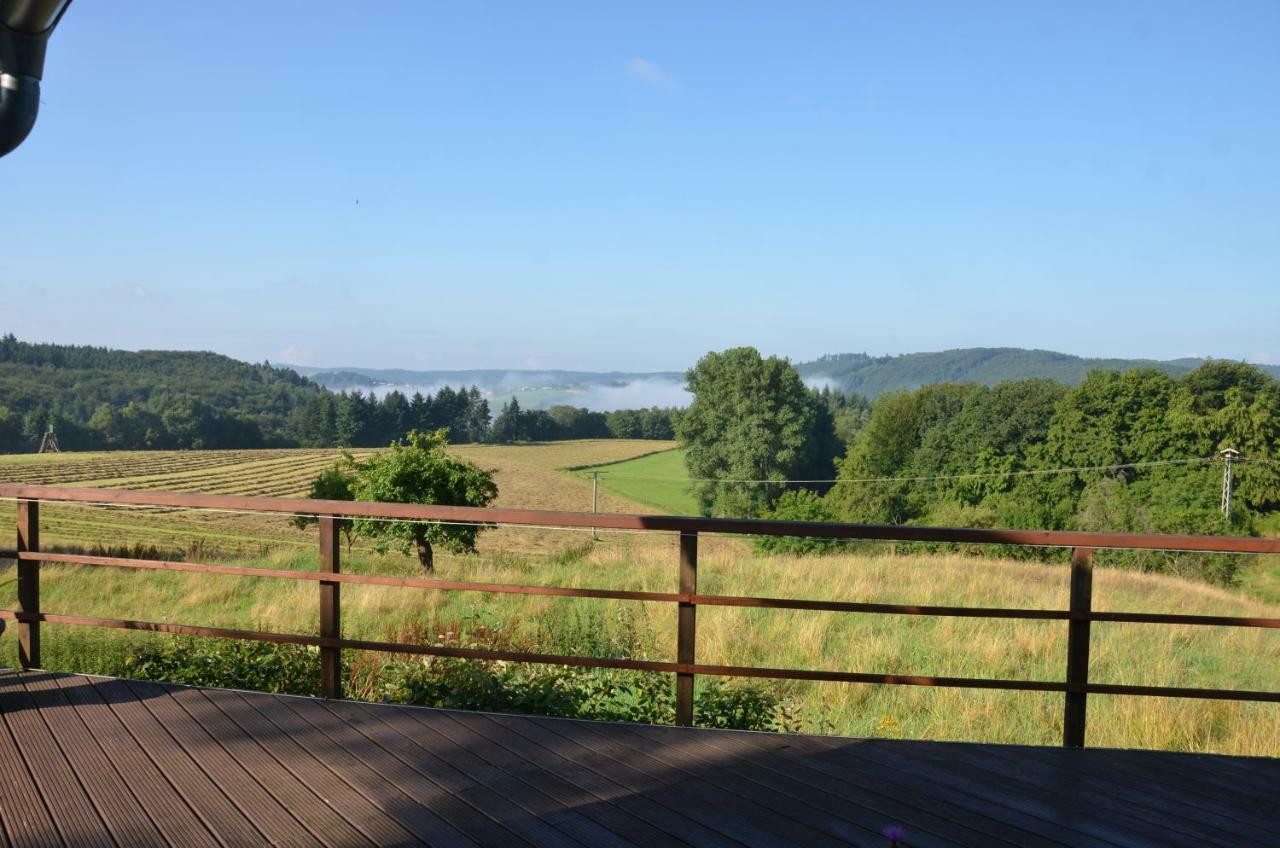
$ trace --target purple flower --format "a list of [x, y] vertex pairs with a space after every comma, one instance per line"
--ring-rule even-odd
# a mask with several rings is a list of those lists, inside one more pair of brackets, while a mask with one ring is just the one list
[[905, 837], [906, 831], [904, 827], [897, 825], [889, 825], [882, 828], [882, 835], [890, 841], [891, 846], [899, 846], [901, 842]]

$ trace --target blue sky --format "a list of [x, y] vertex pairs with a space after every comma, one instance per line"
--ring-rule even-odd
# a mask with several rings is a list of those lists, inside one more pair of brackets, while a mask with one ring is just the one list
[[895, 353], [983, 345], [1036, 346], [1087, 355], [1228, 357], [1280, 362], [1280, 4], [1274, 2], [1038, 3], [475, 3], [185, 2], [76, 0], [51, 43], [40, 122], [26, 145], [0, 163], [6, 223], [0, 255], [0, 327], [24, 338], [116, 346], [212, 349], [250, 360], [420, 368], [513, 367], [681, 369], [708, 350], [747, 343], [800, 361], [827, 352]]

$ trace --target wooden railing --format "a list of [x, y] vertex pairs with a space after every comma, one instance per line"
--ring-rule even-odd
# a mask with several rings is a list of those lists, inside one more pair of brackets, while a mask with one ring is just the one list
[[[1280, 554], [1280, 539], [891, 526], [584, 513], [230, 496], [0, 484], [0, 498], [17, 500], [17, 548], [0, 554], [17, 560], [17, 610], [0, 610], [0, 618], [17, 621], [19, 661], [23, 669], [40, 667], [40, 623], [45, 622], [318, 646], [324, 696], [341, 698], [341, 650], [358, 650], [672, 673], [676, 675], [676, 721], [683, 726], [693, 724], [695, 675], [1053, 692], [1064, 694], [1063, 745], [1084, 746], [1087, 696], [1093, 694], [1175, 697], [1280, 703], [1280, 692], [1089, 683], [1090, 626], [1094, 621], [1280, 629], [1280, 619], [1092, 610], [1092, 553], [1096, 548], [1249, 554]], [[1072, 548], [1069, 601], [1067, 610], [912, 605], [700, 594], [697, 587], [699, 533]], [[696, 626], [698, 606], [724, 606], [872, 614], [1068, 621], [1064, 681], [928, 676], [704, 664], [696, 662]], [[347, 574], [340, 572], [339, 520], [359, 517], [543, 527], [669, 532], [679, 534], [678, 591], [667, 593]], [[345, 584], [671, 603], [678, 604], [675, 662], [575, 656], [348, 639], [341, 638], [341, 586]], [[316, 572], [44, 552], [39, 547], [40, 501], [316, 515], [320, 523], [320, 567]], [[278, 633], [43, 612], [40, 607], [40, 563], [52, 563], [246, 576], [317, 582], [319, 589], [319, 636]]]

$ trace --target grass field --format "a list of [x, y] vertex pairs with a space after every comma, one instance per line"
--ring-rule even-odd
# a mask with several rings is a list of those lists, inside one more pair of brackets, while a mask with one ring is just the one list
[[[698, 659], [703, 662], [924, 674], [1061, 680], [1065, 671], [1065, 623], [816, 613], [707, 607], [699, 611]], [[755, 555], [740, 541], [708, 537], [700, 545], [700, 589], [709, 593], [971, 606], [1059, 607], [1066, 605], [1067, 571], [1064, 567], [955, 556], [893, 556], [874, 546], [851, 545], [847, 554], [807, 559]], [[572, 652], [584, 633], [592, 645], [627, 645], [628, 656], [673, 660], [675, 611], [671, 605], [356, 587], [343, 588], [344, 635], [354, 638], [396, 639], [411, 631], [433, 638], [485, 629], [530, 650]], [[787, 700], [806, 730], [856, 735], [1056, 744], [1060, 733], [1062, 696], [919, 687], [759, 682]], [[59, 612], [310, 633], [317, 630], [315, 585], [213, 575], [131, 572], [102, 568], [45, 566], [42, 571], [42, 608]], [[498, 530], [483, 536], [480, 556], [438, 558], [441, 578], [662, 591], [677, 588], [676, 540], [665, 534], [602, 533], [599, 542], [578, 531]], [[188, 559], [233, 559], [240, 564], [315, 569], [316, 533], [293, 530], [281, 519], [218, 513], [71, 507], [50, 503], [41, 509], [44, 545], [143, 542], [182, 550]], [[1260, 630], [1101, 624], [1094, 627], [1091, 676], [1094, 681], [1280, 690], [1280, 632]], [[309, 476], [336, 457], [334, 451], [267, 451], [0, 457], [0, 480], [286, 494], [301, 493]], [[1280, 756], [1280, 709], [1278, 705], [1097, 696], [1090, 698], [1089, 744]], [[653, 472], [631, 476], [670, 476], [673, 451], [635, 459], [669, 443], [584, 442], [510, 447], [459, 446], [456, 452], [498, 472], [502, 505], [565, 509], [590, 508], [590, 477], [560, 469], [593, 464]], [[1101, 569], [1095, 577], [1096, 608], [1280, 617], [1280, 607], [1234, 592], [1169, 577]], [[72, 671], [109, 671], [129, 643], [152, 636], [45, 624], [45, 666]], [[342, 566], [353, 573], [418, 574], [414, 561], [357, 547]], [[603, 491], [602, 511], [654, 511], [662, 496], [626, 488]], [[13, 608], [16, 590], [11, 566], [0, 568], [0, 607]], [[0, 663], [14, 663], [13, 628], [0, 638]], [[4, 502], [0, 521], [13, 522], [13, 505]]]
[[698, 513], [698, 505], [689, 488], [688, 473], [684, 463], [684, 450], [671, 449], [622, 461], [574, 471], [587, 480], [594, 473], [599, 473], [600, 490], [669, 514], [694, 515]]
[[[1061, 622], [995, 621], [704, 608], [698, 616], [700, 662], [985, 677], [1062, 679], [1067, 625]], [[705, 592], [935, 604], [1063, 607], [1067, 590], [1066, 568], [951, 556], [909, 558], [858, 554], [811, 559], [760, 558], [713, 546], [701, 556], [700, 586]], [[406, 632], [426, 633], [431, 640], [486, 627], [525, 649], [557, 652], [566, 648], [563, 632], [591, 632], [594, 643], [626, 642], [633, 657], [673, 660], [675, 611], [671, 605], [348, 587], [343, 589], [344, 634], [352, 638], [393, 639]], [[1060, 731], [1062, 696], [953, 689], [755, 681], [790, 701], [805, 730], [852, 735], [1056, 744]], [[43, 606], [52, 611], [309, 633], [317, 629], [315, 585], [208, 575], [139, 574], [103, 569], [46, 567], [42, 580]], [[1275, 690], [1280, 684], [1280, 642], [1273, 631], [1141, 625], [1094, 625], [1092, 676], [1094, 681]], [[1280, 756], [1280, 711], [1275, 706], [1206, 701], [1094, 696], [1090, 701], [1089, 744]], [[444, 557], [439, 567], [442, 578], [672, 591], [676, 584], [674, 540], [638, 547], [629, 536], [604, 535], [600, 543], [584, 543], [577, 556]], [[1096, 575], [1097, 608], [1276, 616], [1280, 611], [1236, 594], [1171, 578], [1105, 570]], [[111, 660], [135, 634], [45, 625], [45, 666], [66, 670], [109, 671]], [[343, 565], [349, 571], [412, 575], [415, 567], [404, 559], [356, 554]], [[278, 567], [314, 568], [312, 557], [277, 554], [261, 562]], [[7, 607], [14, 602], [14, 581], [0, 578], [0, 601]], [[13, 663], [13, 637], [0, 639], [3, 661]]]
[[[340, 450], [294, 450], [123, 452], [0, 455], [0, 482], [199, 492], [240, 495], [303, 496], [315, 474], [341, 457]], [[139, 543], [201, 556], [262, 556], [278, 548], [307, 550], [314, 545], [314, 534], [295, 530], [282, 518], [180, 510], [82, 507], [49, 503], [42, 512], [46, 545], [78, 545]], [[591, 511], [591, 483], [561, 470], [575, 465], [609, 463], [672, 447], [672, 443], [637, 440], [595, 440], [512, 446], [456, 445], [450, 451], [494, 472], [500, 491], [496, 506], [556, 510]], [[568, 532], [502, 529], [482, 537], [487, 548], [498, 550], [553, 550], [577, 536]], [[651, 507], [605, 492], [598, 505], [601, 512], [646, 512]], [[11, 502], [0, 502], [0, 521], [11, 522], [15, 513]], [[370, 451], [356, 450], [357, 457]]]

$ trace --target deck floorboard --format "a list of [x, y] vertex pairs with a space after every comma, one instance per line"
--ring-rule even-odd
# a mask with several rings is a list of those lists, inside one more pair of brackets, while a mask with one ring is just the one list
[[856, 739], [662, 727], [462, 712], [261, 694], [54, 673], [0, 671], [0, 846], [56, 846], [429, 845], [450, 848], [692, 846], [696, 848], [849, 845], [885, 848], [884, 827], [903, 826], [908, 846], [1122, 847], [1280, 845], [1280, 760], [1153, 752]]

